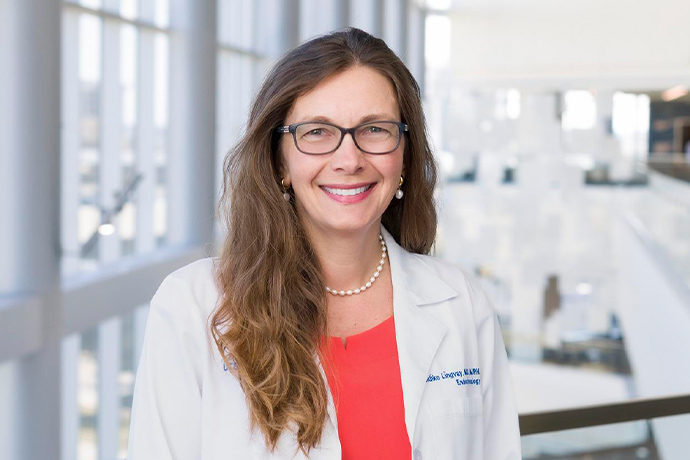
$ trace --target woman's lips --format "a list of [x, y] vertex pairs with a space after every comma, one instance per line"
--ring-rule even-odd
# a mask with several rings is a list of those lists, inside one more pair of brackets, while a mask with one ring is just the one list
[[[371, 183], [369, 184], [356, 184], [348, 186], [320, 186], [320, 187], [328, 197], [340, 203], [351, 204], [360, 202], [370, 195], [372, 190], [376, 187], [376, 183]], [[364, 189], [361, 191], [356, 189]]]

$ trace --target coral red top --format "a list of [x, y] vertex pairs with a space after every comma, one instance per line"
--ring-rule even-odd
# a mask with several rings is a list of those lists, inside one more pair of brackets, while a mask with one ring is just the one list
[[383, 322], [364, 332], [348, 337], [344, 346], [340, 337], [328, 337], [332, 352], [331, 361], [325, 363], [324, 368], [336, 408], [338, 430], [342, 451], [342, 460], [371, 458], [382, 459], [411, 459], [411, 448], [404, 419], [404, 406], [393, 315]]

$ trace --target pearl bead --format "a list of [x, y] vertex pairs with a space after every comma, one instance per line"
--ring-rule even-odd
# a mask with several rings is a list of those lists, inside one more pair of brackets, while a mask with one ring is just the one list
[[371, 287], [371, 281], [370, 281], [366, 283], [365, 287], [367, 288]]
[[362, 291], [360, 290], [362, 289], [358, 288], [354, 290], [354, 294], [358, 294]]
[[346, 290], [346, 294], [349, 296], [350, 296], [354, 293], [353, 292], [352, 290], [348, 290], [347, 292]]

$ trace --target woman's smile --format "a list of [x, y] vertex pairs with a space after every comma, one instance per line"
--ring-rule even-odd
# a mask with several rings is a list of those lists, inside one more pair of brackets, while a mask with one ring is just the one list
[[366, 199], [370, 195], [376, 184], [377, 183], [368, 183], [370, 184], [360, 185], [356, 184], [352, 186], [339, 185], [320, 186], [320, 187], [328, 197], [340, 203], [352, 204], [360, 202]]

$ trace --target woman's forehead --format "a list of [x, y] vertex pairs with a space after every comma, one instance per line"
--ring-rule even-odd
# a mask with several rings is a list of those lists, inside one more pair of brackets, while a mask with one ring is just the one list
[[287, 118], [289, 123], [317, 119], [325, 119], [337, 123], [355, 123], [367, 117], [374, 115], [380, 115], [387, 119], [398, 119], [400, 115], [398, 104], [394, 89], [388, 78], [377, 71], [367, 67], [354, 67], [332, 76], [319, 83], [313, 89], [297, 98]]

